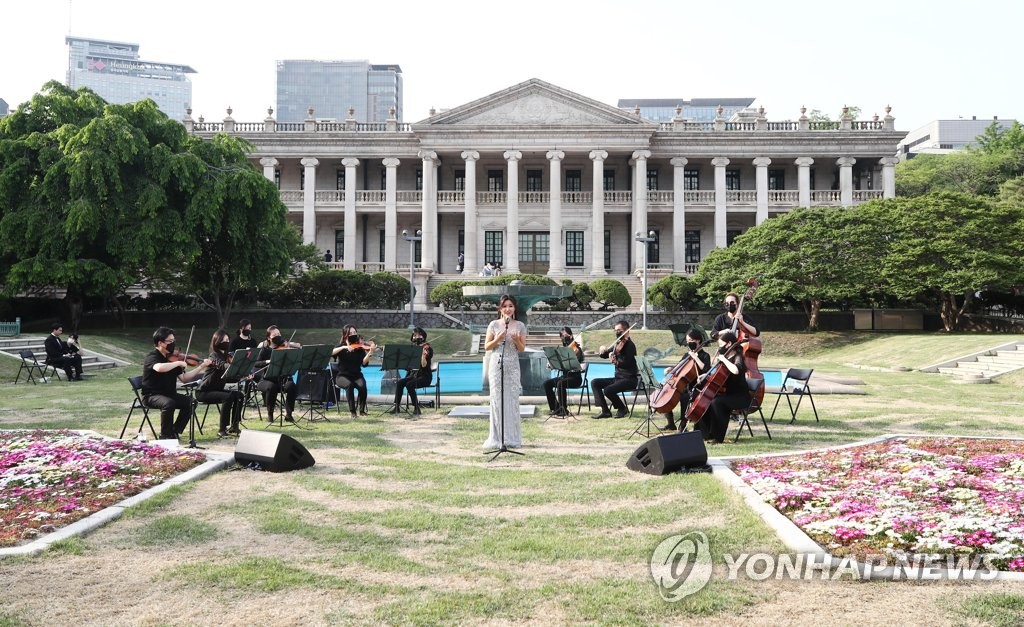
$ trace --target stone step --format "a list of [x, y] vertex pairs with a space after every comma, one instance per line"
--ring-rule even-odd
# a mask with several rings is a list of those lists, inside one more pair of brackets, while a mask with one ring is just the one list
[[942, 367], [937, 370], [942, 374], [944, 374], [959, 377], [992, 377], [1004, 373], [996, 370], [974, 369], [968, 369], [957, 367]]
[[1017, 359], [996, 355], [998, 356], [980, 356], [977, 358], [977, 362], [961, 362], [964, 363], [977, 363], [989, 365], [996, 368], [1007, 368], [1011, 369], [1024, 367], [1024, 358]]

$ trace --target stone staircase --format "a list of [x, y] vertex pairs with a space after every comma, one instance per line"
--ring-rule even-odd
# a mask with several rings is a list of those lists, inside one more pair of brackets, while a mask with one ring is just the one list
[[1024, 341], [1019, 341], [988, 349], [922, 368], [922, 372], [933, 372], [953, 376], [964, 382], [989, 382], [994, 377], [1024, 368]]
[[[46, 336], [22, 336], [7, 338], [0, 338], [0, 354], [20, 360], [20, 350], [31, 350], [40, 363], [44, 362], [46, 355], [44, 342]], [[85, 372], [128, 365], [127, 362], [91, 351], [82, 349], [81, 353], [83, 358], [83, 368]]]

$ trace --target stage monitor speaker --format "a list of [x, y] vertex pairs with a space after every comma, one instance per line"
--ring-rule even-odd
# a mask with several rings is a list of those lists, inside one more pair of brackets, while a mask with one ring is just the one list
[[275, 472], [283, 472], [310, 467], [315, 464], [315, 460], [305, 447], [293, 438], [285, 434], [246, 429], [242, 431], [235, 449], [235, 459], [237, 463], [244, 465], [254, 463], [258, 464], [260, 469]]
[[706, 465], [708, 457], [701, 432], [685, 432], [676, 434], [656, 437], [649, 440], [638, 448], [629, 458], [626, 465], [628, 469], [654, 475], [662, 475], [686, 469], [703, 469]]
[[300, 374], [297, 391], [296, 400], [298, 401], [314, 403], [325, 403], [333, 401], [334, 397], [331, 390], [332, 380], [329, 371], [319, 371]]

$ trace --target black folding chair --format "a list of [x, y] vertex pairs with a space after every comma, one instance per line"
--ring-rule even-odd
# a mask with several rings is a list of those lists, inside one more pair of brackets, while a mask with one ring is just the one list
[[[432, 389], [434, 398], [433, 407], [435, 410], [440, 407], [440, 387], [441, 379], [439, 362], [433, 362], [431, 366], [431, 371], [432, 375], [431, 382], [427, 385], [417, 387], [417, 393], [421, 390], [428, 392]], [[407, 394], [407, 408], [410, 402]], [[420, 406], [423, 407], [423, 402], [420, 400]]]
[[731, 411], [731, 415], [739, 419], [739, 427], [733, 442], [737, 442], [742, 432], [745, 425], [751, 437], [753, 437], [753, 433], [748, 418], [750, 414], [756, 411], [759, 414], [769, 439], [772, 439], [766, 420], [761, 409], [760, 392], [764, 389], [764, 378], [748, 378], [747, 382], [750, 395], [750, 404], [745, 408], [739, 409]]
[[26, 373], [26, 382], [30, 381], [37, 385], [36, 374], [41, 382], [47, 382], [47, 371], [51, 369], [58, 380], [61, 380], [59, 370], [54, 366], [39, 362], [31, 350], [23, 350], [19, 352], [21, 359], [21, 364], [14, 383], [17, 384], [23, 371]]
[[[773, 420], [776, 411], [782, 398], [785, 397], [791, 414], [790, 425], [794, 422], [804, 396], [808, 398], [813, 409], [816, 421], [820, 422], [809, 384], [813, 369], [797, 369], [791, 368], [787, 372], [778, 391], [776, 403], [768, 420]], [[792, 396], [797, 398], [795, 406], [791, 400]]]
[[130, 410], [119, 438], [123, 438], [131, 418], [133, 411], [137, 408], [142, 410], [143, 414], [143, 419], [140, 425], [137, 433], [141, 433], [145, 425], [148, 424], [153, 434], [153, 439], [157, 439], [158, 437], [154, 428], [148, 415], [148, 407], [144, 404], [141, 393], [142, 387], [142, 375], [131, 377], [128, 378], [134, 394], [134, 398]]
[[[583, 362], [581, 365], [581, 383], [579, 389], [580, 393], [578, 403], [577, 414], [581, 413], [583, 400], [585, 395], [588, 408], [588, 412], [591, 408], [591, 393], [588, 375], [589, 362]], [[576, 387], [570, 387], [566, 386], [566, 392], [567, 398], [569, 391], [573, 391], [577, 389]], [[567, 404], [569, 404], [568, 398], [567, 399]]]

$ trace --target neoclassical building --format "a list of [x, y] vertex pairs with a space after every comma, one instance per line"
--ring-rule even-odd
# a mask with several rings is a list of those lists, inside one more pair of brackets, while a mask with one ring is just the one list
[[[659, 124], [533, 78], [515, 86], [411, 124], [356, 122], [353, 110], [344, 122], [317, 122], [312, 109], [303, 123], [277, 123], [270, 112], [264, 122], [240, 123], [228, 116], [220, 123], [184, 119], [185, 128], [202, 136], [222, 132], [242, 136], [256, 146], [251, 158], [280, 189], [281, 198], [307, 241], [333, 253], [336, 267], [372, 272], [384, 269], [409, 273], [410, 254], [415, 262], [416, 283], [424, 288], [454, 276], [459, 253], [464, 253], [466, 274], [475, 276], [487, 261], [501, 265], [505, 272], [528, 272], [583, 281], [611, 275], [634, 284], [645, 259], [637, 236], [646, 233], [648, 270], [656, 275], [692, 272], [709, 250], [724, 246], [749, 227], [798, 207], [849, 206], [872, 199], [893, 196], [896, 145], [906, 134], [895, 130], [893, 116], [864, 121], [812, 122], [804, 114], [796, 121], [768, 122], [763, 109], [741, 121], [686, 122], [680, 118]], [[418, 289], [417, 301], [425, 300], [427, 289]]]

